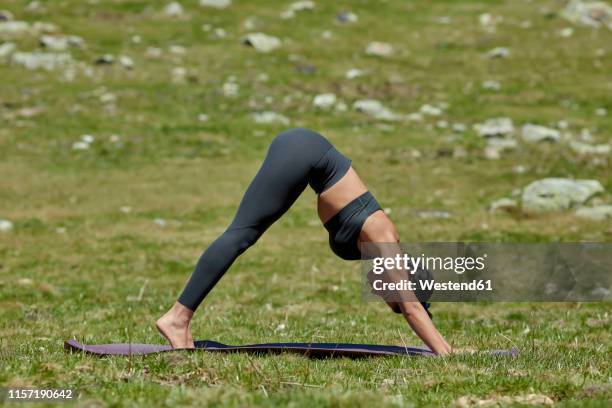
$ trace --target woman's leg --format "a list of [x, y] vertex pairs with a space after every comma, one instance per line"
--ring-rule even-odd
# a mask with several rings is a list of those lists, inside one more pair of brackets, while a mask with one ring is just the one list
[[327, 147], [322, 142], [322, 137], [314, 132], [303, 129], [293, 129], [282, 133], [272, 141], [263, 164], [244, 194], [234, 219], [227, 230], [212, 243], [200, 258], [192, 275], [177, 302], [168, 313], [158, 320], [157, 326], [161, 333], [177, 348], [194, 347], [188, 327], [194, 311], [239, 255], [255, 243], [268, 227], [281, 217], [291, 206], [307, 186], [309, 173], [313, 165], [325, 152]]

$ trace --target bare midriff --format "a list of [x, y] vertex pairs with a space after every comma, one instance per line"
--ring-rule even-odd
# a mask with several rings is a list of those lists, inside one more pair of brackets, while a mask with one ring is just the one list
[[324, 224], [329, 220], [343, 208], [352, 201], [367, 191], [367, 188], [351, 166], [345, 175], [336, 183], [331, 187], [323, 192], [318, 196], [317, 207], [319, 217]]

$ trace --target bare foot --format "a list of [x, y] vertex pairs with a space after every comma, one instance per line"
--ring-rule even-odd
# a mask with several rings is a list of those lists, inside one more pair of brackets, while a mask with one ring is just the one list
[[167, 313], [157, 320], [156, 326], [159, 331], [170, 343], [173, 348], [178, 349], [191, 349], [195, 348], [194, 342], [190, 331], [189, 326], [193, 312], [177, 302]]

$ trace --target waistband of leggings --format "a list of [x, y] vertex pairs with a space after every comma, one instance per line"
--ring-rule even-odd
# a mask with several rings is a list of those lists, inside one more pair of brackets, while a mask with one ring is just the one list
[[379, 206], [374, 197], [370, 191], [366, 191], [366, 192], [357, 197], [350, 202], [334, 215], [331, 219], [324, 223], [324, 227], [330, 231], [334, 231], [338, 228], [342, 221], [352, 214], [366, 207], [373, 199], [376, 203], [376, 206], [380, 207]]

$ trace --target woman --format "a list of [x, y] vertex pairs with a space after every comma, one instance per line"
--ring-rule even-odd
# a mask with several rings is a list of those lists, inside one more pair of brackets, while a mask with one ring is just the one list
[[[272, 141], [264, 162], [245, 193], [233, 221], [224, 233], [213, 242], [200, 258], [194, 271], [176, 304], [155, 323], [158, 329], [174, 348], [193, 348], [194, 344], [189, 327], [193, 314], [202, 301], [238, 256], [255, 243], [265, 230], [285, 213], [309, 184], [318, 195], [317, 205], [319, 217], [330, 234], [330, 247], [342, 259], [353, 260], [361, 259], [360, 245], [365, 242], [380, 243], [399, 243], [399, 237], [394, 226], [351, 166], [351, 160], [337, 151], [331, 143], [318, 133], [304, 129], [291, 129], [280, 134]], [[415, 332], [433, 352], [442, 355], [450, 353], [451, 348], [434, 326], [422, 304], [415, 297], [412, 301], [387, 302], [394, 311], [402, 314]]]

